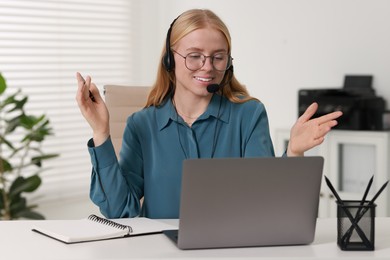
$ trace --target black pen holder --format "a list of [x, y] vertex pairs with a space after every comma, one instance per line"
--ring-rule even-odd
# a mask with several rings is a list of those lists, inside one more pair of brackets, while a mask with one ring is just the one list
[[337, 203], [337, 243], [341, 250], [354, 251], [370, 251], [374, 250], [375, 246], [374, 240], [375, 236], [375, 212], [376, 204], [369, 205], [367, 201], [361, 205], [361, 201], [348, 200], [343, 202], [343, 204]]

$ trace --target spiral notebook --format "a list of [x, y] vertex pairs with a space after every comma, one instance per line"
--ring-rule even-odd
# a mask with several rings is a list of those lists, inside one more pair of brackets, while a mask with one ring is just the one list
[[160, 221], [142, 217], [111, 220], [94, 215], [90, 215], [88, 218], [77, 220], [48, 220], [39, 222], [33, 226], [32, 230], [41, 234], [65, 243], [68, 244], [94, 241], [143, 235], [161, 233], [163, 230], [176, 227]]

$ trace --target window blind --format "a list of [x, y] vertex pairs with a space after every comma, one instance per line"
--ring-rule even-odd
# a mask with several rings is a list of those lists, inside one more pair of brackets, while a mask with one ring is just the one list
[[42, 175], [43, 183], [31, 199], [39, 203], [88, 195], [91, 167], [86, 142], [93, 134], [80, 112], [75, 99], [77, 87], [75, 76], [77, 70], [84, 75], [90, 75], [101, 91], [104, 84], [128, 84], [131, 80], [131, 37], [132, 1], [122, 0], [34, 0], [0, 0], [0, 71], [7, 80], [8, 94], [20, 89], [29, 96], [28, 113], [36, 115], [46, 114], [54, 130], [54, 135], [45, 140], [42, 148], [45, 153], [58, 153], [60, 157], [44, 162]]

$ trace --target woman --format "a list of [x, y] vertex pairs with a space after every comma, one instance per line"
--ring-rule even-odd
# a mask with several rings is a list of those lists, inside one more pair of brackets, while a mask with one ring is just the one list
[[[88, 143], [93, 168], [90, 195], [93, 202], [100, 207], [102, 214], [109, 218], [131, 217], [140, 215], [152, 218], [179, 218], [179, 207], [182, 160], [190, 158], [246, 157], [275, 156], [269, 132], [268, 119], [264, 105], [249, 95], [245, 87], [238, 82], [233, 73], [233, 60], [231, 56], [231, 40], [229, 32], [224, 23], [212, 11], [195, 9], [184, 12], [172, 23], [167, 35], [166, 45], [163, 51], [156, 81], [150, 94], [145, 108], [129, 117], [123, 137], [123, 143], [118, 163], [110, 137], [108, 111], [97, 89], [88, 76], [85, 81], [77, 73], [78, 83], [77, 101], [81, 111], [93, 130], [93, 137]], [[291, 129], [291, 138], [286, 152], [286, 156], [303, 156], [304, 152], [323, 142], [324, 136], [337, 124], [336, 120], [342, 112], [334, 112], [319, 118], [310, 120], [317, 108], [317, 104], [312, 104]], [[142, 207], [140, 201], [144, 197]]]

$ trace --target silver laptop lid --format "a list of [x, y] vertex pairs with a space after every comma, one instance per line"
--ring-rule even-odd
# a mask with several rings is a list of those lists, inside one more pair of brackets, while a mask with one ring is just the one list
[[220, 159], [193, 159], [185, 160], [183, 164], [182, 188], [178, 242], [178, 247], [183, 249], [200, 248], [256, 246], [307, 244], [312, 242], [314, 238], [319, 199], [319, 195], [322, 177], [323, 157], [304, 157], [282, 158], [242, 158]]

